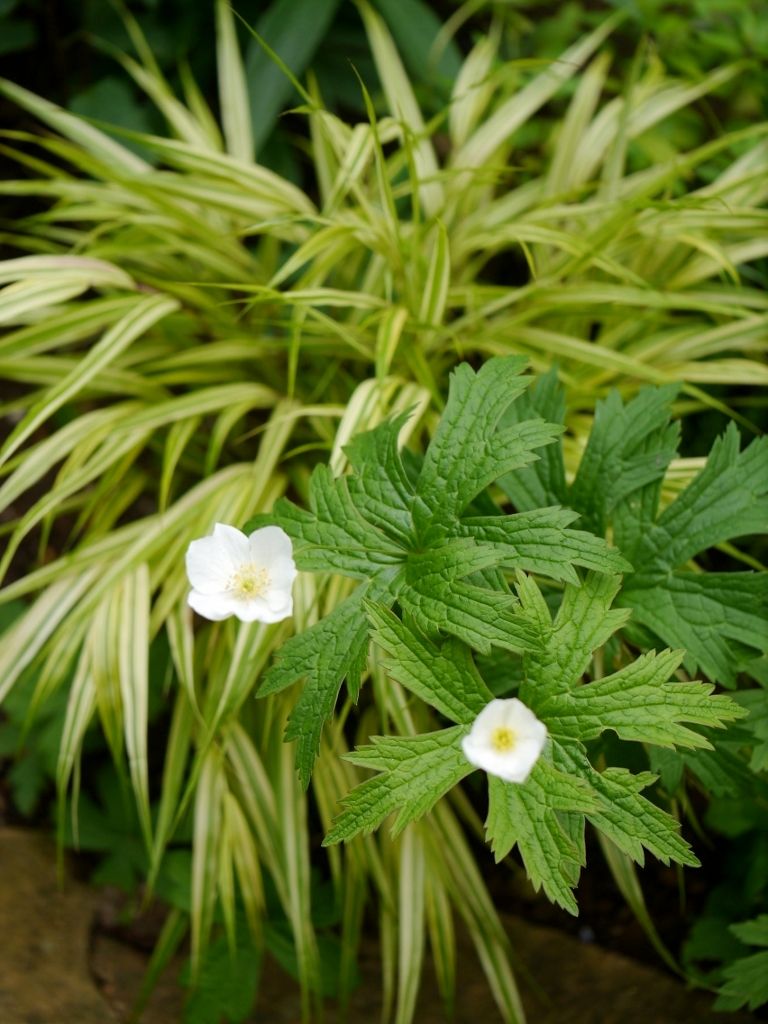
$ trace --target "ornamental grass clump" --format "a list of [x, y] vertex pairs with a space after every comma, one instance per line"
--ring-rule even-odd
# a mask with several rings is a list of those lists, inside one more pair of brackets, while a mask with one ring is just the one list
[[[219, 0], [220, 125], [187, 74], [184, 101], [173, 93], [129, 17], [140, 59], [121, 62], [166, 118], [169, 137], [98, 127], [4, 80], [0, 92], [35, 119], [35, 130], [4, 133], [4, 153], [21, 168], [0, 194], [38, 204], [2, 234], [14, 256], [0, 264], [0, 369], [14, 387], [1, 408], [15, 423], [0, 450], [3, 602], [15, 615], [0, 650], [0, 698], [23, 689], [32, 714], [58, 698], [63, 704], [56, 781], [61, 808], [80, 787], [84, 751], [99, 732], [136, 807], [144, 877], [172, 906], [153, 967], [158, 969], [190, 933], [193, 974], [199, 983], [225, 943], [279, 957], [299, 979], [307, 1019], [327, 992], [348, 999], [367, 907], [379, 914], [385, 1012], [411, 1021], [427, 944], [447, 1006], [453, 999], [456, 917], [469, 932], [505, 1021], [523, 1020], [506, 936], [469, 840], [482, 832], [487, 799], [465, 751], [474, 723], [495, 698], [522, 702], [549, 736], [523, 782], [488, 775], [486, 834], [498, 859], [517, 847], [531, 882], [571, 912], [585, 856], [584, 824], [595, 827], [622, 889], [643, 910], [632, 868], [648, 852], [687, 865], [697, 860], [678, 828], [673, 766], [691, 773], [717, 758], [724, 725], [745, 712], [734, 755], [740, 763], [756, 737], [754, 688], [713, 695], [712, 681], [734, 687], [760, 660], [762, 573], [699, 573], [699, 553], [765, 527], [764, 448], [728, 431], [708, 460], [677, 460], [667, 383], [681, 381], [675, 415], [723, 405], [708, 386], [725, 384], [742, 423], [765, 405], [742, 389], [763, 381], [767, 301], [759, 287], [766, 226], [766, 126], [761, 124], [648, 164], [661, 123], [739, 73], [730, 66], [691, 84], [645, 69], [625, 93], [614, 90], [603, 48], [615, 23], [609, 20], [541, 72], [500, 63], [495, 35], [482, 36], [465, 59], [443, 116], [427, 126], [386, 26], [367, 4], [359, 4], [380, 78], [380, 95], [364, 90], [369, 119], [352, 124], [325, 108], [313, 79], [299, 88], [307, 130], [303, 188], [257, 162], [232, 11]], [[517, 135], [570, 81], [573, 92], [550, 142], [521, 170]], [[645, 769], [602, 754], [606, 730], [648, 761]], [[335, 917], [312, 919], [329, 880]]]

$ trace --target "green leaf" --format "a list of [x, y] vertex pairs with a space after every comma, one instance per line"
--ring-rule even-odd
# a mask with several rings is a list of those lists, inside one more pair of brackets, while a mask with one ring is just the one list
[[323, 725], [333, 711], [344, 678], [353, 694], [357, 691], [365, 667], [367, 652], [368, 625], [362, 610], [362, 600], [366, 587], [360, 587], [328, 615], [304, 632], [291, 638], [280, 648], [276, 662], [267, 672], [257, 693], [262, 696], [278, 692], [300, 679], [305, 679], [305, 685], [289, 719], [285, 739], [297, 739], [297, 766], [303, 785], [308, 786], [311, 771], [319, 746]]
[[443, 83], [453, 83], [461, 68], [461, 52], [452, 38], [441, 50], [438, 61], [433, 70], [430, 65], [432, 58], [432, 47], [439, 35], [442, 25], [440, 18], [424, 0], [376, 0], [375, 5], [384, 16], [412, 76], [418, 79], [431, 70]]
[[537, 645], [538, 639], [536, 630], [522, 618], [514, 614], [515, 598], [509, 591], [496, 591], [465, 581], [462, 577], [492, 566], [500, 557], [491, 547], [475, 545], [471, 540], [457, 540], [419, 554], [410, 554], [406, 569], [406, 582], [398, 596], [403, 609], [410, 614], [421, 628], [428, 632], [449, 633], [482, 653], [489, 653], [492, 644], [516, 652]]
[[577, 565], [603, 573], [611, 573], [631, 571], [631, 566], [616, 549], [612, 549], [599, 537], [587, 532], [566, 528], [578, 515], [570, 511], [558, 508], [542, 508], [529, 512], [523, 512], [508, 516], [491, 516], [466, 518], [461, 521], [461, 530], [477, 542], [493, 545], [502, 556], [497, 564], [509, 569], [519, 569], [547, 576], [552, 579], [578, 584], [579, 579], [572, 566]]
[[768, 603], [768, 573], [737, 572], [727, 573], [698, 573], [678, 571], [660, 578], [642, 577], [637, 580], [630, 577], [619, 601], [632, 609], [633, 622], [647, 627], [666, 642], [686, 650], [688, 667], [693, 673], [699, 665], [709, 678], [731, 687], [735, 685], [738, 666], [732, 641], [763, 650], [768, 649], [768, 637], [765, 626]]
[[659, 486], [646, 486], [616, 508], [614, 520], [616, 542], [633, 563], [636, 573], [628, 578], [619, 602], [633, 610], [633, 626], [645, 627], [669, 645], [686, 648], [688, 669], [693, 672], [699, 665], [710, 679], [733, 687], [743, 659], [737, 656], [738, 644], [763, 652], [768, 651], [768, 634], [764, 627], [768, 595], [768, 573], [694, 573], [677, 568], [709, 547], [749, 533], [764, 533], [768, 527], [768, 440], [760, 437], [739, 453], [739, 434], [733, 423], [715, 443], [706, 464], [690, 485], [657, 517]]
[[102, 76], [87, 88], [77, 93], [68, 104], [70, 111], [83, 117], [122, 126], [138, 132], [151, 132], [153, 124], [147, 108], [142, 104], [135, 88], [124, 79], [111, 76]]
[[[635, 573], [627, 577], [617, 603], [633, 612], [626, 635], [640, 646], [650, 646], [658, 637], [667, 645], [686, 649], [686, 668], [694, 673], [698, 666], [713, 680], [733, 687], [738, 671], [749, 670], [737, 647], [768, 651], [768, 634], [764, 628], [768, 577], [765, 573], [692, 573], [678, 568], [710, 546], [768, 529], [768, 441], [761, 437], [739, 454], [739, 435], [733, 423], [715, 445], [703, 471], [662, 513], [658, 513], [663, 477], [677, 446], [679, 427], [668, 422], [676, 387], [646, 388], [625, 405], [615, 391], [597, 406], [594, 424], [570, 494], [566, 497], [562, 459], [554, 460], [560, 445], [545, 449], [541, 460], [499, 481], [518, 508], [535, 516], [534, 507], [555, 501], [571, 503], [587, 528], [602, 537], [612, 525], [613, 539], [622, 555], [631, 562]], [[563, 417], [563, 394], [552, 372], [505, 412], [506, 421], [540, 413], [551, 419]], [[477, 540], [499, 542], [498, 528], [477, 533]], [[537, 571], [532, 564], [519, 559], [520, 566]], [[567, 570], [559, 577], [568, 581]]]
[[[275, 0], [257, 22], [256, 31], [296, 76], [303, 74], [324, 37], [339, 4], [339, 0]], [[256, 149], [263, 145], [293, 93], [292, 83], [255, 38], [248, 47], [245, 72]]]
[[232, 10], [226, 0], [216, 0], [215, 12], [216, 18], [217, 66], [219, 82], [219, 98], [222, 124], [228, 152], [237, 159], [247, 163], [253, 160], [253, 144], [251, 128], [252, 115], [249, 106], [246, 78], [237, 39], [236, 25]]
[[349, 492], [355, 505], [368, 522], [372, 524], [399, 543], [410, 546], [413, 540], [413, 527], [411, 513], [414, 497], [398, 448], [398, 435], [410, 416], [405, 414], [389, 421], [372, 430], [358, 434], [343, 448], [356, 475], [348, 479]]
[[[295, 545], [295, 558], [299, 568], [314, 571], [332, 571], [359, 579], [366, 579], [383, 568], [404, 561], [405, 553], [401, 547], [363, 517], [351, 495], [347, 478], [333, 476], [327, 466], [316, 466], [310, 479], [310, 510], [303, 510], [283, 497], [276, 504], [270, 521], [277, 523], [288, 533]], [[247, 530], [266, 521], [267, 517], [259, 517], [249, 522]]]
[[[756, 438], [743, 452], [739, 452], [739, 433], [735, 424], [731, 423], [722, 437], [715, 442], [703, 470], [644, 534], [636, 556], [630, 554], [638, 574], [674, 568], [683, 564], [708, 547], [742, 536], [768, 531], [768, 438]], [[617, 533], [618, 545], [623, 548]]]
[[448, 400], [438, 428], [425, 457], [417, 485], [418, 503], [414, 509], [414, 519], [422, 535], [432, 522], [442, 524], [458, 516], [476, 495], [497, 478], [535, 459], [534, 450], [553, 441], [560, 432], [560, 428], [539, 420], [525, 421], [499, 432], [499, 422], [507, 407], [531, 384], [531, 378], [522, 376], [526, 361], [519, 356], [492, 358], [476, 373], [466, 364], [460, 365], [451, 376]]
[[753, 689], [741, 691], [734, 694], [734, 699], [744, 708], [748, 715], [745, 725], [752, 734], [753, 749], [750, 764], [753, 773], [761, 772], [768, 768], [768, 695], [763, 687], [758, 687]]
[[[336, 936], [319, 932], [316, 937], [318, 958], [318, 976], [311, 982], [311, 989], [325, 997], [338, 999], [340, 995], [339, 977], [343, 958], [343, 950], [341, 944]], [[268, 922], [265, 931], [266, 946], [269, 952], [289, 976], [297, 981], [301, 981], [301, 973], [299, 966], [295, 942], [287, 923], [280, 921], [275, 923]], [[360, 984], [356, 965], [352, 966], [351, 977], [352, 984]]]
[[[628, 618], [628, 611], [610, 608], [620, 584], [620, 577], [590, 573], [581, 586], [568, 585], [565, 589], [561, 605], [549, 634], [541, 648], [524, 655], [524, 668], [527, 677], [520, 690], [520, 698], [535, 711], [546, 698], [556, 694], [568, 693], [580, 680], [588, 665], [594, 651], [603, 645]], [[549, 614], [534, 581], [521, 578], [519, 590], [524, 612], [529, 621], [543, 626]]]
[[34, 24], [27, 20], [21, 21], [4, 17], [2, 35], [0, 39], [0, 55], [8, 54], [27, 49], [35, 44], [37, 40], [37, 32]]
[[335, 821], [323, 844], [330, 845], [372, 831], [392, 812], [398, 811], [392, 827], [393, 836], [402, 831], [406, 825], [425, 814], [440, 797], [474, 769], [463, 754], [460, 741], [466, 733], [466, 727], [456, 726], [445, 730], [411, 737], [372, 737], [373, 744], [346, 755], [346, 759], [360, 766], [379, 769], [382, 773], [358, 785], [343, 801], [344, 809]]
[[[569, 503], [581, 514], [584, 527], [601, 536], [605, 534], [609, 515], [613, 507], [643, 486], [661, 479], [676, 451], [679, 429], [664, 429], [668, 423], [671, 403], [678, 388], [673, 386], [643, 389], [625, 406], [618, 392], [614, 390], [596, 406], [593, 426], [570, 493]], [[646, 445], [650, 436], [654, 443]]]
[[[540, 450], [538, 460], [518, 469], [513, 473], [500, 477], [498, 483], [520, 511], [531, 511], [553, 505], [567, 504], [567, 489], [561, 444], [551, 444]], [[554, 368], [547, 373], [538, 377], [532, 387], [508, 407], [501, 420], [501, 427], [507, 429], [526, 420], [540, 417], [550, 423], [561, 425], [565, 423], [565, 393], [558, 381], [557, 370]]]
[[148, 860], [134, 801], [130, 797], [128, 787], [123, 785], [111, 763], [107, 763], [99, 772], [95, 781], [97, 803], [84, 793], [80, 793], [77, 804], [77, 820], [73, 821], [70, 815], [65, 815], [64, 842], [67, 846], [100, 854], [101, 858], [93, 878], [94, 882], [118, 886], [126, 892], [134, 892], [139, 881], [146, 874]]
[[[40, 797], [55, 778], [57, 757], [62, 735], [68, 694], [65, 686], [58, 689], [32, 716], [30, 712], [37, 678], [35, 673], [25, 673], [3, 701], [3, 720], [0, 724], [0, 758], [9, 758], [14, 762], [7, 771], [7, 778], [14, 805], [23, 816], [29, 816], [35, 811]], [[0, 608], [0, 630], [4, 630], [23, 614], [27, 607], [21, 602], [13, 602]]]
[[591, 811], [587, 813], [588, 820], [639, 865], [644, 865], [644, 848], [666, 864], [673, 860], [683, 865], [698, 866], [699, 862], [680, 835], [678, 821], [641, 795], [641, 791], [655, 781], [656, 777], [648, 771], [635, 775], [623, 768], [608, 768], [598, 773], [589, 763], [583, 749], [572, 744], [566, 749], [560, 746], [558, 750], [560, 767], [578, 772], [589, 784], [600, 805], [599, 812]]
[[[184, 1024], [242, 1024], [251, 1012], [255, 1001], [261, 965], [261, 954], [245, 928], [240, 928], [236, 945], [232, 948], [225, 938], [219, 938], [207, 948], [193, 985], [185, 1003], [183, 1019]], [[191, 984], [190, 972], [186, 971], [181, 979], [186, 985]]]
[[386, 663], [388, 675], [448, 718], [461, 724], [470, 723], [493, 697], [477, 672], [467, 648], [455, 640], [449, 640], [440, 644], [426, 638], [420, 638], [390, 611], [381, 605], [366, 604], [366, 610], [374, 630], [373, 639], [389, 656]]
[[24, 817], [29, 817], [34, 811], [50, 777], [46, 772], [45, 767], [32, 751], [18, 758], [7, 773], [7, 779], [12, 793], [14, 806]]
[[[688, 768], [708, 794], [715, 797], [722, 796], [737, 798], [747, 795], [750, 799], [754, 799], [758, 779], [748, 762], [740, 755], [739, 750], [743, 745], [743, 740], [738, 738], [738, 733], [732, 728], [725, 737], [717, 737], [717, 745], [713, 750], [701, 749], [682, 752], [680, 756], [681, 766]], [[652, 769], [656, 769], [652, 762]]]
[[664, 651], [647, 653], [614, 674], [566, 693], [557, 694], [537, 706], [537, 714], [541, 715], [554, 735], [586, 740], [596, 738], [606, 729], [613, 729], [620, 738], [666, 746], [711, 747], [709, 740], [701, 734], [680, 724], [686, 721], [704, 726], [723, 727], [725, 721], [743, 716], [744, 711], [726, 696], [711, 696], [714, 686], [695, 682], [676, 682], [669, 679], [682, 661], [683, 652]]
[[[401, 125], [403, 133], [403, 147], [412, 166], [412, 179], [418, 190], [418, 200], [428, 217], [436, 215], [445, 205], [444, 189], [440, 176], [438, 162], [430, 134], [424, 122], [420, 106], [393, 40], [382, 19], [365, 0], [357, 0], [357, 7], [363, 22], [376, 69], [391, 117]], [[377, 159], [379, 167], [379, 180], [393, 219], [398, 217], [392, 201], [389, 178], [384, 164], [383, 153], [379, 152]], [[375, 114], [368, 94], [363, 93], [370, 122], [375, 124]]]
[[763, 914], [752, 920], [732, 925], [731, 930], [739, 940], [746, 944], [751, 945], [764, 946], [768, 947], [768, 914]]
[[[720, 991], [720, 998], [715, 1006], [726, 1005], [730, 1009], [736, 1009], [746, 1004], [751, 1011], [768, 1002], [768, 950], [740, 958], [725, 967], [723, 974], [725, 982]], [[760, 946], [768, 946], [768, 914], [763, 914], [751, 920], [729, 926], [730, 930], [745, 944]]]
[[585, 812], [597, 806], [588, 786], [574, 775], [561, 772], [542, 756], [536, 764], [530, 776], [523, 784], [507, 783], [495, 777], [489, 777], [489, 808], [485, 832], [498, 862], [517, 844], [530, 880], [536, 889], [543, 888], [549, 898], [574, 915], [578, 910], [572, 891], [578, 883], [581, 868], [585, 862], [583, 841], [574, 838], [562, 812]]
[[[643, 487], [662, 479], [676, 451], [679, 429], [677, 425], [669, 426], [670, 404], [678, 390], [676, 384], [664, 387], [643, 389], [625, 406], [618, 391], [610, 391], [607, 397], [597, 403], [592, 429], [577, 474], [570, 488], [566, 487], [561, 445], [551, 445], [542, 455], [542, 460], [499, 481], [519, 510], [531, 510], [554, 502], [570, 506], [582, 516], [582, 526], [603, 538], [613, 508]], [[553, 370], [538, 381], [535, 387], [507, 412], [506, 420], [538, 415], [556, 423], [563, 423], [565, 418], [565, 393], [557, 382], [557, 372]], [[625, 555], [632, 559], [632, 551], [626, 545], [620, 545]]]

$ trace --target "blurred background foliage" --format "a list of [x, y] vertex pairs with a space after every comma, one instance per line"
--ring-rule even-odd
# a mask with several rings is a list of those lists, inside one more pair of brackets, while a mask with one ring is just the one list
[[[376, 0], [377, 7], [396, 41], [424, 115], [428, 118], [443, 110], [466, 52], [493, 24], [499, 31], [499, 60], [541, 62], [558, 56], [576, 39], [619, 10], [627, 16], [609, 41], [618, 58], [613, 67], [613, 89], [620, 92], [640, 47], [669, 72], [695, 80], [725, 64], [740, 61], [742, 73], [694, 111], [681, 112], [665, 129], [682, 149], [719, 130], [741, 128], [768, 116], [768, 100], [762, 80], [768, 59], [768, 0], [613, 0], [552, 2], [548, 0], [437, 0]], [[160, 131], [163, 121], [147, 96], [119, 70], [109, 49], [130, 53], [131, 43], [118, 4], [94, 0], [0, 0], [0, 52], [6, 77], [82, 115], [140, 131]], [[311, 67], [327, 108], [345, 115], [363, 116], [363, 100], [353, 68], [368, 85], [376, 80], [375, 64], [353, 0], [243, 0], [233, 6], [239, 17], [261, 35], [299, 78]], [[187, 68], [207, 98], [212, 100], [216, 91], [213, 4], [168, 0], [131, 0], [127, 7], [138, 22], [162, 72], [177, 90]], [[283, 135], [300, 129], [291, 117], [280, 123], [280, 114], [300, 99], [286, 77], [240, 24], [254, 125], [254, 138], [261, 162], [298, 177], [295, 149]], [[520, 138], [521, 147], [546, 138], [547, 118], [537, 118]]]

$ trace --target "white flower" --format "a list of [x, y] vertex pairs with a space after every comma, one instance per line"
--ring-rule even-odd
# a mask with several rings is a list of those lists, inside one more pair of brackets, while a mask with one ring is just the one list
[[543, 749], [547, 736], [547, 728], [524, 703], [517, 698], [493, 699], [477, 716], [468, 735], [462, 741], [462, 747], [465, 755], [471, 764], [508, 782], [522, 783], [526, 780]]
[[289, 536], [278, 526], [267, 526], [257, 530], [247, 537], [239, 529], [217, 522], [211, 535], [191, 542], [186, 552], [186, 570], [192, 588], [187, 601], [197, 613], [211, 620], [221, 620], [233, 615], [245, 622], [259, 621], [269, 623], [277, 622], [291, 615], [293, 604], [291, 588], [297, 572], [292, 555], [292, 545]]

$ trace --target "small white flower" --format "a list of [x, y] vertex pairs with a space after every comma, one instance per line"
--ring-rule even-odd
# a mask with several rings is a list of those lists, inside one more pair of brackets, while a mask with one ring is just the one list
[[524, 703], [517, 698], [493, 699], [477, 716], [468, 735], [462, 741], [462, 748], [469, 762], [479, 768], [508, 782], [522, 783], [526, 780], [543, 749], [547, 736], [547, 728]]
[[292, 544], [288, 535], [278, 526], [267, 526], [257, 530], [248, 537], [237, 528], [217, 522], [211, 535], [191, 542], [186, 552], [186, 570], [192, 588], [187, 601], [197, 613], [211, 620], [221, 620], [233, 615], [245, 622], [259, 621], [269, 623], [278, 622], [292, 614], [293, 603], [291, 589], [297, 572], [292, 555]]

